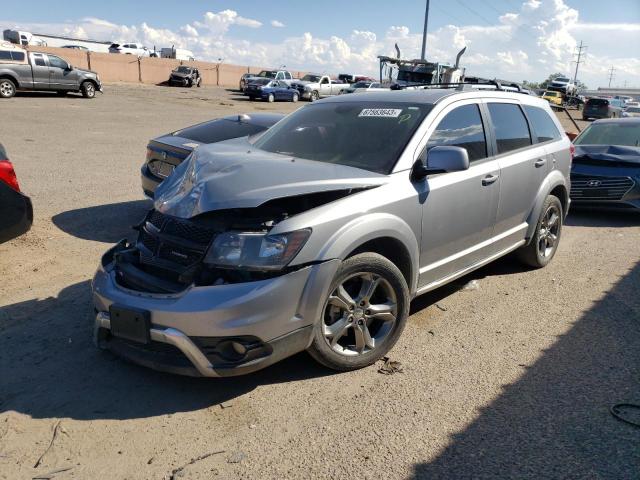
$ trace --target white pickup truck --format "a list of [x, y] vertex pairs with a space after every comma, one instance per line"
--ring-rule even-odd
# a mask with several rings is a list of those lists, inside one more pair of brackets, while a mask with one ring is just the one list
[[300, 81], [293, 82], [292, 84], [300, 93], [300, 97], [313, 102], [321, 98], [341, 94], [345, 90], [349, 88], [351, 84], [341, 83], [331, 79], [329, 76], [323, 76], [308, 74], [303, 77]]

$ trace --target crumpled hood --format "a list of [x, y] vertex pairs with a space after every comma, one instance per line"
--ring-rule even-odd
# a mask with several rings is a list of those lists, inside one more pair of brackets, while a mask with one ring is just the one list
[[581, 156], [594, 160], [605, 162], [617, 162], [634, 163], [640, 165], [640, 147], [621, 146], [611, 145], [576, 145], [575, 148], [574, 162], [579, 162]]
[[190, 76], [190, 74], [186, 73], [178, 72], [176, 71], [172, 71], [171, 74], [171, 76], [183, 78]]
[[244, 138], [199, 147], [159, 186], [155, 193], [154, 208], [163, 213], [183, 218], [189, 218], [208, 211], [224, 209], [257, 207], [269, 200], [312, 193], [378, 186], [388, 181], [388, 176], [352, 167], [293, 158], [256, 149]]

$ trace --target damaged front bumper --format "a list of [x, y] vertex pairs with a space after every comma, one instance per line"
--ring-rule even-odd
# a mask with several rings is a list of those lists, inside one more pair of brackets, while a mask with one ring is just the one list
[[[120, 244], [106, 253], [93, 281], [93, 300], [96, 311], [95, 328], [95, 340], [98, 345], [134, 362], [158, 370], [186, 375], [216, 377], [246, 374], [263, 368], [307, 348], [311, 341], [313, 323], [320, 317], [322, 306], [320, 299], [326, 298], [332, 280], [340, 264], [338, 259], [303, 267], [269, 279], [239, 283], [205, 286], [192, 286], [179, 293], [165, 294], [149, 293], [128, 289], [117, 283], [112, 255], [124, 246]], [[141, 312], [149, 319], [141, 337], [133, 339], [113, 327], [113, 311]]]

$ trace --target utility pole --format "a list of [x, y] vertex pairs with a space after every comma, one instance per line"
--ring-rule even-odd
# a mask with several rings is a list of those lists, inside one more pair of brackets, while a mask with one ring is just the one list
[[614, 77], [614, 75], [615, 67], [614, 69], [613, 65], [609, 71], [609, 81], [608, 86], [611, 87], [611, 82]]
[[573, 81], [574, 85], [577, 85], [577, 78], [579, 65], [585, 61], [581, 60], [582, 56], [582, 50], [587, 48], [587, 46], [583, 46], [583, 42], [581, 39], [580, 44], [579, 48], [578, 46], [577, 60], [575, 61], [576, 65], [574, 77]]
[[426, 50], [427, 32], [428, 20], [430, 1], [428, 0], [426, 2], [426, 7], [424, 24], [423, 37], [422, 47], [421, 58], [422, 60], [426, 60], [425, 56]]

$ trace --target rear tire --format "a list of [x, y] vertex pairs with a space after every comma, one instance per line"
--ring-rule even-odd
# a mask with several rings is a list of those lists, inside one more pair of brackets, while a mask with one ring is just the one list
[[12, 98], [16, 93], [16, 86], [13, 81], [9, 79], [4, 78], [0, 80], [0, 98]]
[[92, 99], [95, 98], [96, 91], [95, 86], [91, 81], [86, 81], [82, 83], [81, 88], [81, 92], [84, 98]]
[[545, 201], [539, 218], [536, 227], [535, 233], [529, 244], [520, 248], [517, 252], [520, 260], [527, 265], [536, 268], [543, 268], [549, 263], [555, 254], [560, 241], [564, 216], [561, 202], [555, 195], [549, 195]]
[[294, 92], [292, 98], [292, 102], [294, 102], [294, 103], [298, 102], [299, 98], [299, 94]]
[[406, 280], [398, 268], [387, 258], [375, 253], [362, 253], [349, 258], [343, 262], [332, 283], [329, 295], [325, 299], [321, 317], [314, 326], [313, 339], [308, 351], [315, 360], [329, 368], [341, 371], [355, 370], [372, 364], [379, 360], [395, 345], [405, 326], [409, 313], [410, 298]]
[[267, 98], [267, 100], [270, 104], [271, 103], [275, 102], [275, 96], [273, 94], [269, 94]]

